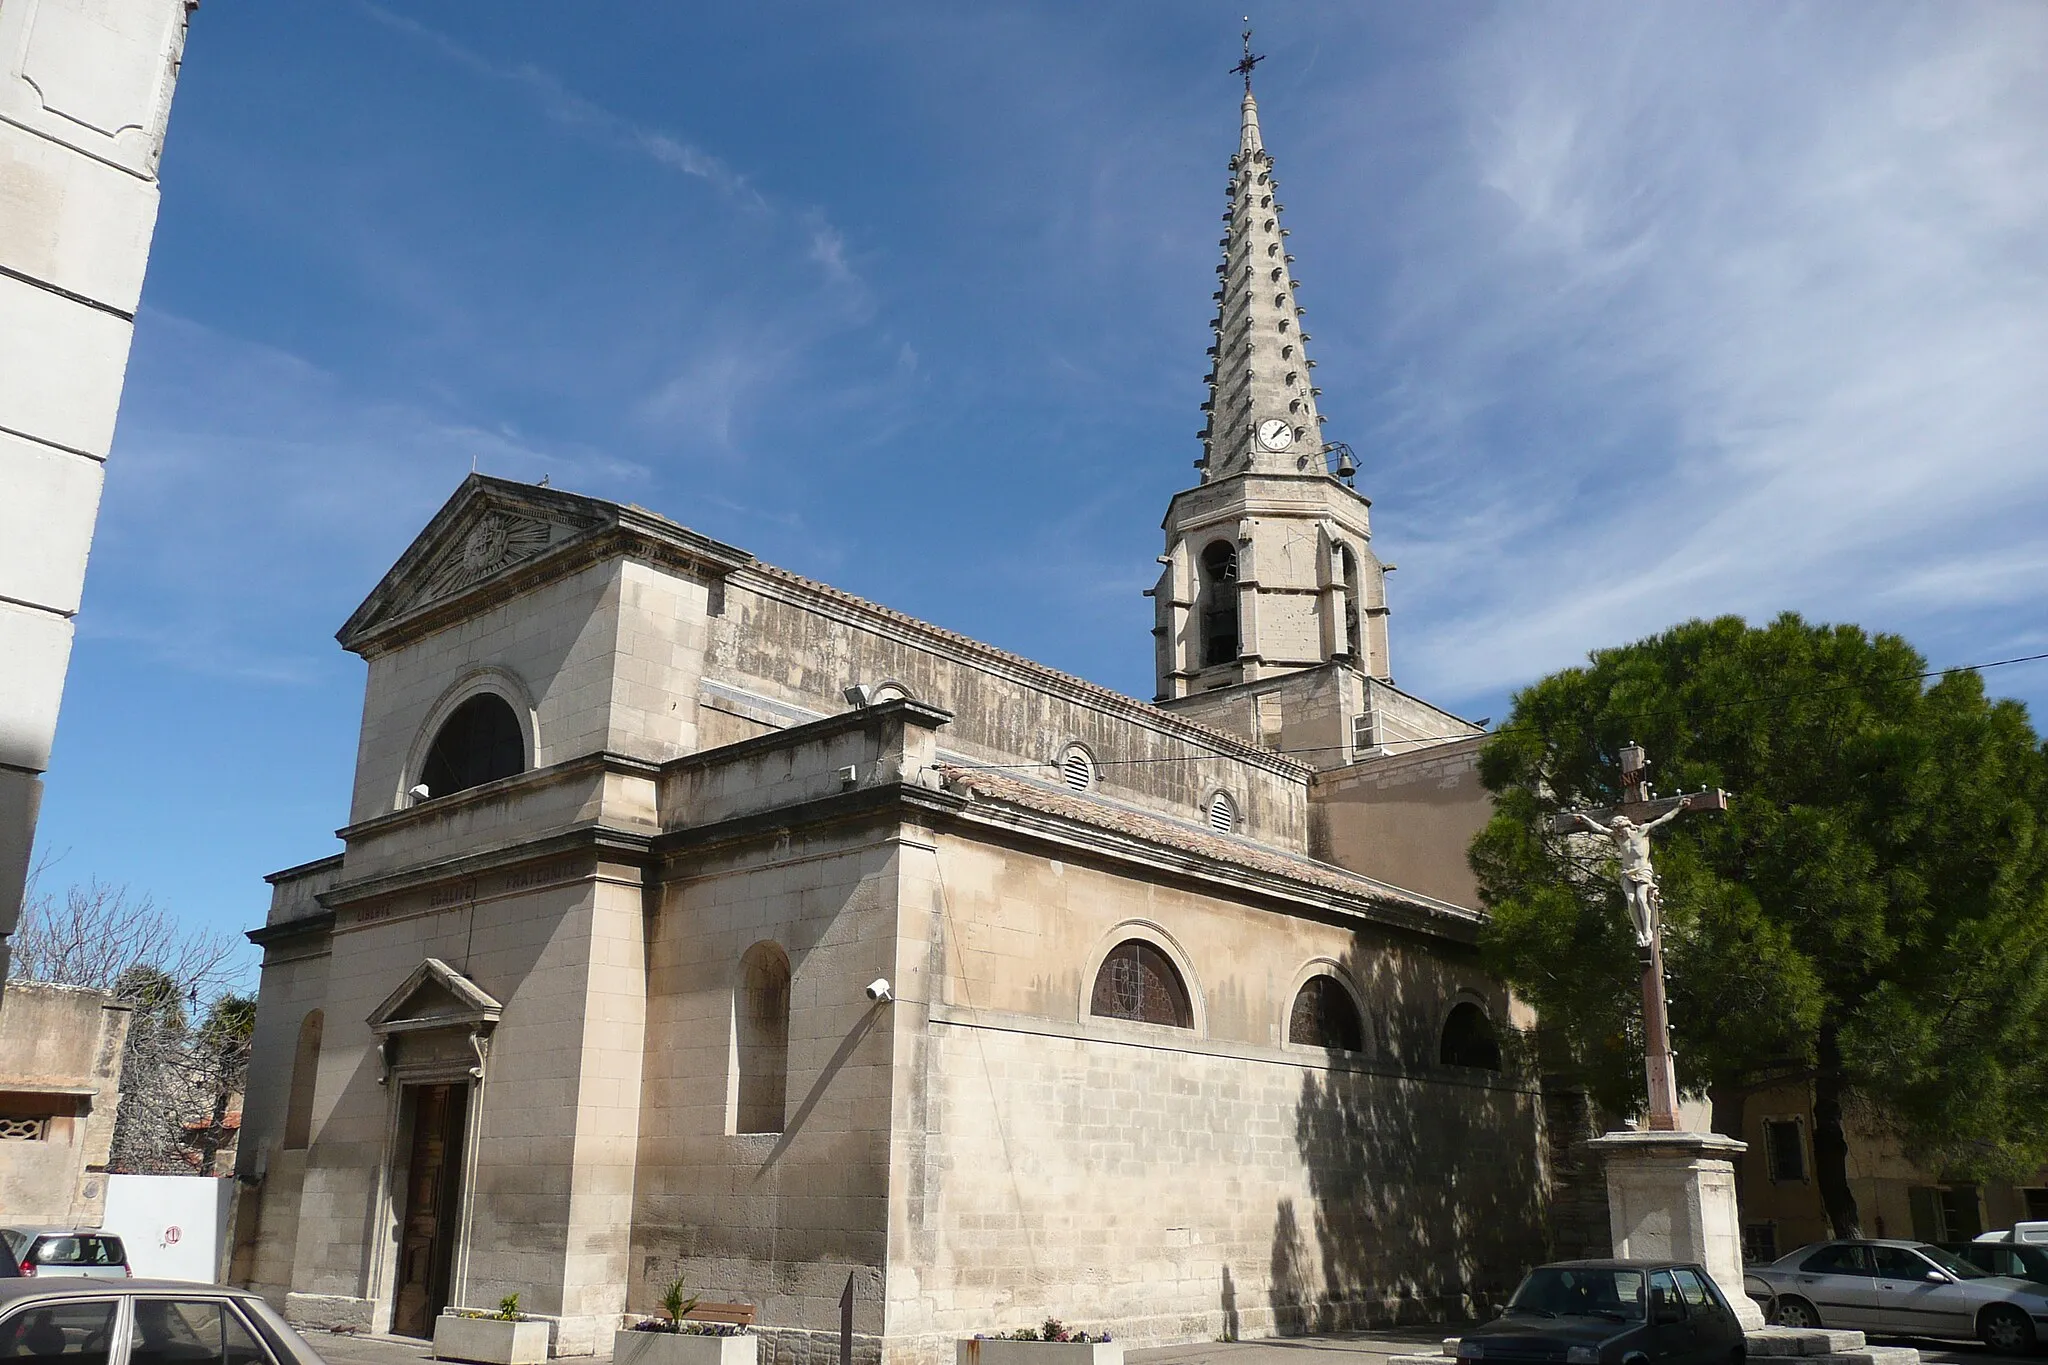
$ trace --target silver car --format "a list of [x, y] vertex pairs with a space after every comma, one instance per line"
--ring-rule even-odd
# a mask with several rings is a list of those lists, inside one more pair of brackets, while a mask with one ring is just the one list
[[113, 1281], [74, 1278], [0, 1280], [0, 1358], [12, 1362], [46, 1362], [50, 1365], [324, 1365], [319, 1355], [260, 1298], [245, 1291], [192, 1283], [143, 1280]]
[[97, 1230], [62, 1227], [0, 1227], [0, 1241], [22, 1277], [128, 1278], [131, 1273], [121, 1237]]
[[1980, 1340], [2001, 1354], [2025, 1353], [2048, 1333], [2048, 1286], [1990, 1274], [1933, 1245], [1902, 1240], [1845, 1240], [1808, 1245], [1767, 1266], [1746, 1271], [1746, 1288], [1767, 1295], [1773, 1320], [1790, 1327], [1830, 1327], [1899, 1335]]

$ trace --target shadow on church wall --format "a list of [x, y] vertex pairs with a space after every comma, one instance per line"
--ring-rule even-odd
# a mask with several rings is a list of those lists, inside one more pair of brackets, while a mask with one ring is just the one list
[[1489, 1005], [1508, 1054], [1501, 1073], [1440, 1063], [1437, 1031], [1458, 979], [1478, 972], [1444, 967], [1420, 954], [1354, 947], [1340, 965], [1365, 991], [1375, 1032], [1364, 1055], [1331, 1050], [1330, 1069], [1303, 1073], [1294, 1135], [1312, 1196], [1305, 1209], [1284, 1198], [1275, 1212], [1269, 1287], [1277, 1331], [1336, 1331], [1381, 1323], [1474, 1317], [1507, 1296], [1528, 1267], [1545, 1259], [1544, 1190], [1539, 1148], [1542, 1110], [1535, 1075], [1505, 1024], [1497, 997]]

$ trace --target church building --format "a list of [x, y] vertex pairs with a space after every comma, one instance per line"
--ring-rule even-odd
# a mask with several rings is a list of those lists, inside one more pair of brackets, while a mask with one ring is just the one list
[[493, 1307], [507, 1293], [551, 1324], [556, 1355], [608, 1354], [613, 1330], [655, 1310], [664, 1287], [755, 1307], [764, 1350], [790, 1362], [837, 1354], [845, 1301], [862, 1360], [950, 1362], [954, 1340], [1059, 1318], [1137, 1345], [1443, 1316], [1511, 1286], [1544, 1249], [1540, 1097], [1512, 1042], [1519, 1006], [1479, 966], [1477, 900], [1462, 851], [1488, 811], [1474, 768], [1480, 729], [1393, 686], [1384, 574], [1349, 452], [1325, 441], [1274, 172], [1248, 82], [1230, 178], [1200, 483], [1170, 500], [1155, 600], [1156, 696], [1140, 701], [804, 578], [642, 508], [474, 474], [466, 479], [338, 633], [369, 668], [344, 851], [273, 875], [242, 1149], [234, 1274], [305, 1324], [427, 1337], [444, 1308]]

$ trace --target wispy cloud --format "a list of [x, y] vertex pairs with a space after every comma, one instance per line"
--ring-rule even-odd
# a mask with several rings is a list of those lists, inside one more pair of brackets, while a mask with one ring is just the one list
[[332, 662], [331, 632], [471, 467], [509, 478], [624, 490], [647, 485], [648, 468], [589, 448], [534, 442], [510, 427], [486, 428], [420, 405], [367, 394], [289, 351], [243, 340], [160, 310], [147, 310], [140, 321], [92, 569], [125, 585], [118, 599], [96, 598], [79, 620], [82, 634], [134, 642], [158, 660], [188, 671], [260, 682], [303, 682]]
[[2009, 603], [2040, 588], [2048, 467], [2048, 9], [1980, 3], [1949, 8], [1862, 6], [1853, 12], [1818, 5], [1772, 12], [1716, 7], [1506, 9], [1461, 59], [1466, 148], [1432, 192], [1448, 219], [1412, 265], [1390, 343], [1421, 352], [1419, 390], [1404, 418], [1409, 456], [1454, 470], [1459, 482], [1434, 489], [1444, 533], [1410, 540], [1401, 586], [1436, 623], [1407, 653], [1432, 690], [1479, 694], [1691, 614], [1792, 608], [1897, 627], [1954, 608]]
[[492, 60], [427, 25], [364, 0], [358, 6], [374, 20], [430, 46], [451, 61], [482, 77], [520, 87], [548, 117], [563, 127], [581, 130], [634, 150], [667, 169], [704, 180], [726, 198], [749, 208], [767, 211], [768, 201], [718, 156], [674, 134], [634, 122], [570, 90], [556, 75], [528, 62], [504, 64]]

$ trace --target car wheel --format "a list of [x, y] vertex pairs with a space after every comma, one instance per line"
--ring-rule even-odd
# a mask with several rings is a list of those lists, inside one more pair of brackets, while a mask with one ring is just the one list
[[1774, 1315], [1777, 1325], [1797, 1330], [1809, 1330], [1821, 1328], [1821, 1322], [1816, 1309], [1804, 1300], [1796, 1298], [1778, 1299]]
[[1995, 1305], [1985, 1309], [1979, 1320], [1979, 1337], [1990, 1349], [2001, 1354], [2020, 1355], [2031, 1351], [2036, 1343], [2033, 1326], [2026, 1314], [2014, 1308], [2002, 1305]]

